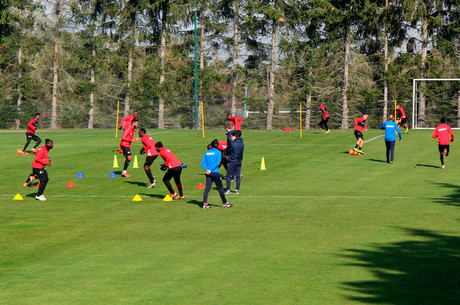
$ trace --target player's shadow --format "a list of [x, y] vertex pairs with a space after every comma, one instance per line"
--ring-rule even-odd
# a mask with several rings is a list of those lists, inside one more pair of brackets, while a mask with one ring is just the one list
[[367, 159], [367, 160], [375, 162], [384, 163], [388, 163], [384, 160], [376, 159]]
[[[188, 200], [187, 202], [188, 204], [192, 204], [197, 206], [201, 208], [203, 207], [203, 202], [198, 200]], [[212, 204], [207, 204], [211, 207], [219, 207], [218, 205]]]
[[421, 167], [436, 168], [440, 168], [440, 166], [433, 165], [429, 164], [417, 164], [415, 165]]
[[[460, 237], [438, 233], [433, 231], [400, 228], [409, 235], [406, 240], [391, 243], [373, 244], [364, 246], [360, 249], [347, 249], [344, 254], [340, 256], [348, 261], [345, 265], [355, 269], [364, 269], [371, 274], [364, 279], [349, 280], [341, 283], [341, 288], [350, 302], [357, 302], [367, 304], [391, 304], [395, 305], [418, 304], [457, 304], [460, 297], [460, 284], [459, 280], [460, 268]], [[353, 274], [358, 275], [363, 274], [361, 270], [356, 270]]]
[[136, 181], [131, 181], [125, 180], [124, 183], [127, 183], [140, 186], [148, 186], [148, 183]]
[[139, 193], [139, 195], [148, 197], [155, 198], [163, 199], [166, 195], [157, 194], [145, 193]]
[[447, 188], [452, 190], [452, 193], [446, 196], [442, 197], [436, 198], [436, 201], [444, 204], [447, 205], [453, 206], [460, 207], [460, 185], [458, 185], [447, 183], [432, 183], [435, 185], [442, 187]]

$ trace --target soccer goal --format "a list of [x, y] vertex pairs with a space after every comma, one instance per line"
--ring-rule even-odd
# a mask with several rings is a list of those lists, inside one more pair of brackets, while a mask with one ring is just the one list
[[[454, 128], [460, 128], [460, 109], [459, 86], [460, 78], [450, 79], [442, 78], [444, 79], [413, 79], [412, 106], [412, 129], [416, 129], [435, 128], [439, 123], [441, 117], [445, 117], [448, 125], [452, 126]], [[420, 93], [422, 89], [424, 91], [425, 101], [425, 110], [420, 112], [419, 111], [420, 106], [419, 104], [421, 95]], [[423, 87], [422, 81], [425, 86]]]

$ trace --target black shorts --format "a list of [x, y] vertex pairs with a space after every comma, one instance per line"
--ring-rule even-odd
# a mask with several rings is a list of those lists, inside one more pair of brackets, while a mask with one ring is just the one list
[[354, 134], [356, 138], [357, 139], [361, 139], [359, 138], [363, 139], [363, 135], [360, 131], [356, 130], [355, 129]]
[[400, 123], [402, 124], [406, 124], [407, 122], [407, 118], [402, 118], [404, 119], [401, 119]]
[[129, 147], [120, 146], [121, 150], [122, 148], [123, 154], [125, 157], [128, 156], [132, 155], [131, 150]]
[[30, 138], [31, 140], [38, 141], [40, 138], [34, 134], [30, 133], [26, 133], [26, 137], [28, 141]]
[[446, 148], [447, 150], [447, 154], [449, 153], [449, 149], [450, 145], [442, 145], [438, 144], [438, 149], [440, 153], [443, 153]]
[[156, 156], [147, 156], [145, 161], [144, 165], [146, 165], [150, 166], [158, 156], [159, 155], [154, 155]]

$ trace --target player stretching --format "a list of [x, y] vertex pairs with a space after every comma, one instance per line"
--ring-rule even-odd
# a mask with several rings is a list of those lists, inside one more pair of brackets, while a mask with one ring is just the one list
[[142, 127], [139, 131], [139, 135], [141, 139], [143, 147], [140, 151], [141, 156], [144, 152], [147, 156], [144, 165], [144, 169], [148, 178], [150, 182], [150, 185], [146, 187], [148, 188], [153, 188], [156, 184], [157, 181], [154, 178], [151, 172], [150, 166], [158, 156], [158, 153], [155, 148], [155, 142], [151, 137], [146, 134], [146, 130]]
[[[390, 115], [388, 121], [382, 124], [379, 128], [385, 130], [386, 155], [387, 163], [393, 164], [394, 156], [394, 150], [396, 139], [395, 130], [398, 134], [400, 143], [402, 140], [402, 136], [397, 124], [393, 121], [394, 119], [393, 115]], [[390, 151], [391, 153], [391, 160], [390, 157]]]
[[368, 113], [365, 112], [361, 118], [356, 118], [354, 121], [354, 134], [357, 140], [354, 150], [359, 153], [363, 154], [362, 148], [364, 143], [362, 131], [367, 131], [367, 125]]
[[121, 143], [120, 142], [120, 147], [125, 157], [125, 161], [123, 170], [121, 176], [124, 177], [132, 177], [127, 173], [127, 169], [132, 159], [131, 147], [131, 143], [139, 140], [139, 138], [134, 138], [134, 130], [138, 127], [138, 123], [137, 119], [133, 119], [130, 126], [127, 126], [124, 130]]
[[134, 119], [137, 120], [138, 120], [137, 118], [138, 112], [136, 111], [131, 115], [129, 115], [123, 118], [120, 122], [119, 126], [119, 130], [124, 129], [125, 129], [130, 126], [131, 126], [131, 124]]
[[36, 113], [34, 117], [30, 120], [28, 124], [27, 123], [28, 128], [26, 132], [26, 138], [27, 140], [23, 150], [18, 149], [17, 154], [27, 154], [26, 150], [31, 141], [32, 140], [37, 141], [35, 145], [32, 149], [31, 148], [32, 152], [36, 152], [37, 147], [41, 144], [41, 140], [39, 137], [35, 135], [35, 131], [37, 130], [40, 117], [40, 113]]
[[[184, 199], [183, 191], [181, 182], [180, 178], [182, 170], [182, 164], [170, 150], [164, 147], [162, 142], [158, 142], [155, 144], [155, 148], [159, 154], [165, 162], [161, 166], [162, 170], [167, 170], [163, 178], [163, 181], [170, 193], [171, 199]], [[179, 192], [179, 197], [173, 189], [170, 182], [173, 177]]]
[[53, 147], [53, 141], [49, 139], [45, 139], [45, 145], [40, 147], [35, 154], [35, 159], [33, 160], [32, 167], [33, 170], [24, 184], [25, 187], [29, 186], [29, 183], [35, 179], [35, 176], [37, 176], [40, 182], [39, 189], [34, 199], [42, 201], [48, 200], [43, 195], [46, 187], [49, 180], [47, 172], [45, 166], [51, 166], [52, 162], [49, 156], [49, 152]]
[[402, 124], [403, 127], [405, 127], [405, 134], [409, 133], [408, 132], [408, 129], [407, 118], [403, 108], [398, 104], [396, 107], [396, 113], [397, 121], [398, 125]]
[[432, 137], [434, 138], [438, 138], [438, 148], [440, 155], [441, 164], [442, 164], [441, 168], [443, 169], [445, 168], [444, 163], [444, 156], [448, 157], [450, 142], [454, 142], [454, 135], [452, 131], [451, 127], [444, 123], [447, 122], [443, 116], [440, 121], [441, 123], [440, 125], [436, 127], [433, 133]]
[[322, 113], [321, 120], [319, 124], [320, 127], [326, 130], [325, 134], [329, 134], [331, 132], [327, 125], [327, 123], [329, 119], [330, 116], [326, 108], [322, 103], [323, 102], [319, 101], [318, 104]]
[[235, 130], [241, 130], [241, 124], [243, 123], [243, 119], [241, 118], [235, 117], [237, 116], [232, 116], [231, 114], [227, 114], [227, 120], [229, 120], [230, 121], [232, 125], [232, 129]]
[[203, 208], [209, 208], [207, 201], [209, 192], [211, 189], [213, 183], [215, 183], [218, 190], [224, 207], [232, 207], [232, 204], [228, 203], [225, 197], [222, 181], [219, 171], [219, 165], [221, 161], [222, 155], [220, 151], [216, 148], [219, 146], [219, 141], [216, 139], [210, 143], [211, 148], [205, 153], [201, 161], [201, 165], [205, 171], [206, 177], [206, 187], [203, 196]]

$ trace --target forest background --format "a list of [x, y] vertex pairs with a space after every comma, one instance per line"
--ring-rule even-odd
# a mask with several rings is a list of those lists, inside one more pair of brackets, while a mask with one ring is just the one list
[[[345, 129], [351, 127], [353, 118], [365, 110], [371, 114], [370, 127], [377, 127], [393, 109], [395, 99], [403, 105], [409, 115], [412, 111], [412, 80], [419, 78], [460, 78], [460, 0], [377, 0], [326, 1], [322, 0], [177, 0], [48, 0], [44, 1], [0, 0], [0, 128], [23, 128], [36, 111], [42, 113], [41, 128], [114, 128], [118, 102], [122, 116], [138, 111], [144, 128], [201, 128], [202, 100], [206, 128], [221, 128], [227, 112], [245, 118], [244, 128], [269, 129], [295, 127], [301, 113], [303, 128], [316, 128], [320, 112], [315, 102], [322, 101], [331, 113], [331, 127]], [[453, 126], [460, 127], [460, 82], [421, 82], [417, 90], [417, 117], [419, 127], [433, 126], [443, 114]]]

